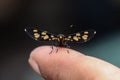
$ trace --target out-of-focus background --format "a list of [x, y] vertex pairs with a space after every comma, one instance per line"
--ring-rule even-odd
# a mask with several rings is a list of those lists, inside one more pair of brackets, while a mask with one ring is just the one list
[[54, 33], [60, 33], [66, 29], [69, 25], [73, 24], [79, 26], [72, 30], [82, 30], [83, 26], [84, 27], [91, 29], [93, 29], [97, 31], [97, 33], [94, 38], [90, 41], [84, 44], [71, 44], [73, 49], [77, 50], [84, 53], [84, 54], [97, 57], [107, 61], [119, 67], [120, 67], [120, 1], [118, 0], [0, 0], [0, 53], [0, 80], [44, 80], [38, 76], [30, 67], [28, 63], [28, 60], [30, 52], [35, 48], [45, 43], [35, 41], [28, 37], [24, 31], [25, 26], [26, 27], [36, 27], [36, 26]]

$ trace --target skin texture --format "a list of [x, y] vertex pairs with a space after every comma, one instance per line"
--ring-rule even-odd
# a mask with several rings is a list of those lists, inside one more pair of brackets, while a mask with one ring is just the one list
[[[39, 47], [33, 50], [30, 55], [29, 62], [31, 66], [34, 70], [36, 72], [46, 80], [120, 80], [120, 69], [117, 67], [109, 63], [94, 57], [88, 56], [85, 55], [81, 53], [71, 49], [66, 48], [56, 47], [53, 48], [53, 52], [50, 54], [48, 53], [50, 53], [52, 49], [51, 46], [41, 46], [43, 47]], [[56, 50], [58, 49], [58, 51], [56, 54]], [[66, 51], [69, 50], [69, 53]]]

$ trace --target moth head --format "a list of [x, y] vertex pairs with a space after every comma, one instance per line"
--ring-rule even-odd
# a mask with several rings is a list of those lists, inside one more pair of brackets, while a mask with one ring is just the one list
[[56, 36], [60, 39], [63, 39], [65, 36], [62, 34], [60, 34]]

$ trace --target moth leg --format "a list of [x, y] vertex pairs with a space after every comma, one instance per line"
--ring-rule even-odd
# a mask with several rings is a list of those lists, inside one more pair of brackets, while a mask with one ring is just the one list
[[64, 47], [69, 48], [71, 47], [66, 43], [68, 42], [64, 42]]
[[50, 55], [53, 51], [55, 46], [56, 48], [56, 54], [58, 52], [58, 48], [56, 46], [58, 45], [57, 41], [52, 41], [52, 44], [51, 49], [52, 49], [50, 53], [49, 53]]
[[57, 50], [56, 48], [56, 54], [58, 52], [58, 48], [56, 46]]
[[[67, 44], [66, 43], [66, 48], [70, 48], [71, 47]], [[68, 49], [67, 51], [68, 55], [70, 53]]]
[[66, 48], [70, 48], [70, 47], [67, 43]]
[[51, 47], [51, 49], [52, 49], [49, 54], [51, 54], [53, 52], [54, 48], [53, 44]]
[[70, 53], [68, 49], [67, 51], [68, 55]]
[[54, 43], [56, 42], [52, 41], [52, 42], [51, 46], [52, 44], [51, 49], [52, 49], [50, 53], [48, 54], [51, 54], [53, 52], [55, 44]]
[[[65, 42], [64, 44], [66, 48], [70, 48], [70, 46]], [[68, 49], [67, 51], [68, 55], [70, 53]]]
[[56, 47], [56, 54], [58, 51], [58, 47], [57, 46], [59, 45], [57, 41], [55, 41], [54, 44]]
[[58, 46], [58, 42], [56, 41], [54, 41], [54, 46]]

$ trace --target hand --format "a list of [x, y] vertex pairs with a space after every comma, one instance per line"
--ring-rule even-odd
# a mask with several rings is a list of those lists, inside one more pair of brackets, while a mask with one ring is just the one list
[[[66, 48], [62, 48], [58, 47], [58, 51], [56, 54], [57, 47], [55, 47], [54, 46], [53, 51], [50, 55], [49, 53], [50, 53], [52, 49], [51, 46], [41, 46], [43, 47], [39, 47], [32, 51], [31, 56], [30, 54], [29, 62], [32, 68], [40, 75], [46, 80], [120, 80], [120, 69], [117, 67], [109, 63], [94, 57], [88, 56], [85, 55], [74, 50]], [[69, 53], [67, 51], [68, 49]]]

